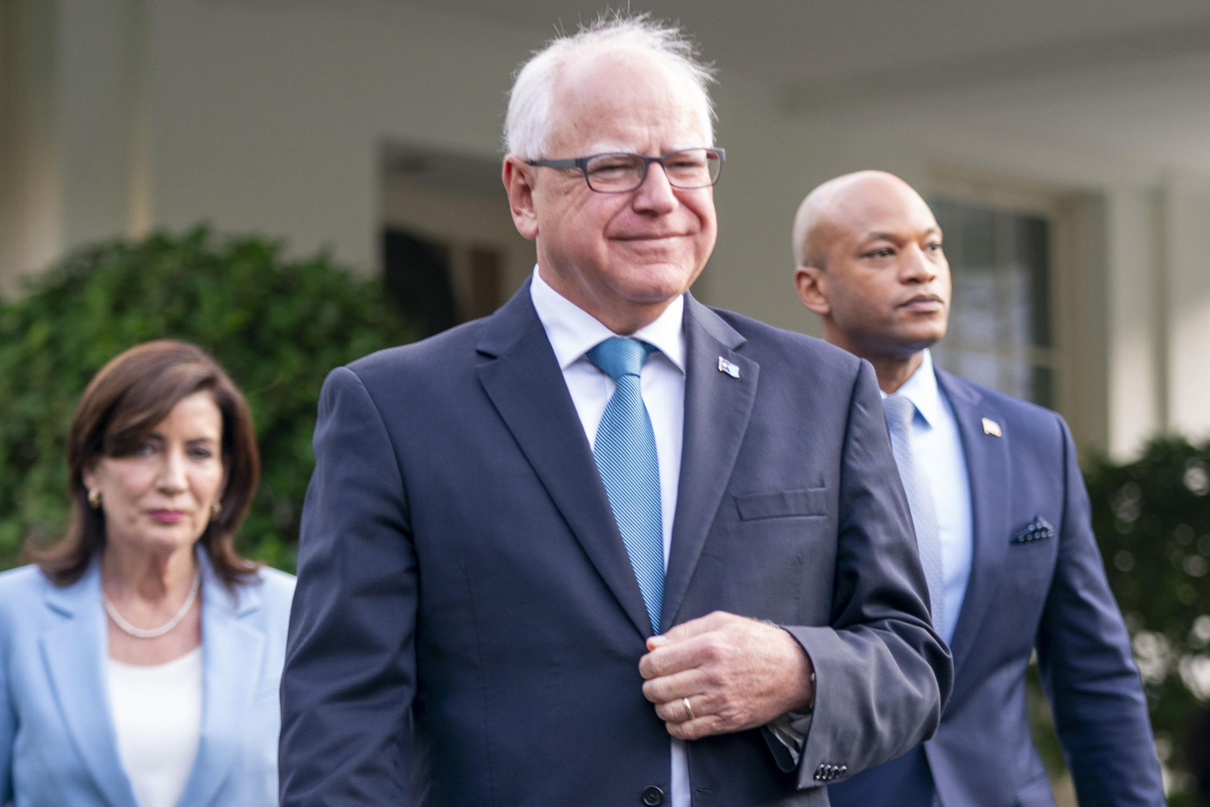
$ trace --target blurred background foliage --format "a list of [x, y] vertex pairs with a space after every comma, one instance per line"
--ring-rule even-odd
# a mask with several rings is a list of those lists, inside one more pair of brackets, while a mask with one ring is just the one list
[[380, 281], [359, 279], [321, 255], [303, 260], [286, 260], [279, 244], [257, 239], [219, 240], [203, 227], [180, 237], [159, 234], [137, 243], [115, 241], [79, 251], [34, 281], [19, 299], [0, 301], [0, 569], [17, 564], [24, 540], [53, 541], [62, 530], [67, 514], [65, 438], [77, 399], [96, 370], [124, 349], [153, 338], [170, 337], [192, 342], [207, 350], [224, 366], [247, 397], [254, 416], [263, 464], [260, 488], [242, 532], [240, 550], [248, 556], [293, 572], [300, 510], [314, 461], [311, 445], [319, 389], [328, 371], [372, 351], [412, 340], [413, 334], [384, 296]]
[[[1210, 784], [1207, 780], [1207, 703], [1210, 699], [1210, 589], [1207, 578], [1210, 567], [1210, 441], [1197, 445], [1176, 436], [1153, 440], [1137, 460], [1121, 465], [1096, 457], [1087, 461], [1085, 476], [1091, 501], [1093, 520], [1111, 588], [1124, 615], [1149, 702], [1157, 753], [1166, 767], [1171, 807], [1210, 803]], [[1031, 671], [1030, 690], [1035, 739], [1053, 774], [1062, 772], [1063, 762], [1037, 676]]]
[[[314, 459], [310, 445], [319, 390], [327, 371], [367, 353], [415, 338], [385, 295], [380, 281], [356, 278], [323, 256], [287, 261], [277, 243], [254, 239], [220, 241], [204, 228], [179, 237], [157, 235], [138, 243], [117, 241], [82, 250], [36, 280], [18, 300], [0, 301], [0, 569], [16, 564], [25, 539], [53, 540], [64, 526], [67, 510], [64, 438], [77, 399], [94, 372], [121, 350], [153, 338], [172, 337], [194, 342], [214, 354], [244, 391], [253, 410], [264, 464], [261, 486], [241, 536], [241, 550], [249, 556], [293, 571], [299, 514]], [[1157, 750], [1169, 774], [1173, 807], [1197, 804], [1193, 795], [1206, 752], [1190, 755], [1190, 747], [1205, 749], [1210, 675], [1210, 446], [1168, 436], [1150, 443], [1138, 460], [1120, 465], [1098, 457], [1085, 463], [1094, 524], [1112, 587], [1125, 616], [1150, 703]], [[1030, 671], [1030, 712], [1038, 746], [1055, 778], [1062, 779], [1064, 764], [1037, 676]]]

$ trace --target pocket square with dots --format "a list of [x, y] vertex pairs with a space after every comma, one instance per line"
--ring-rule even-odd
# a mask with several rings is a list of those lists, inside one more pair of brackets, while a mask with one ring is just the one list
[[1039, 515], [1028, 525], [1019, 532], [1011, 539], [1010, 544], [1022, 544], [1052, 538], [1056, 535], [1056, 530], [1048, 521]]

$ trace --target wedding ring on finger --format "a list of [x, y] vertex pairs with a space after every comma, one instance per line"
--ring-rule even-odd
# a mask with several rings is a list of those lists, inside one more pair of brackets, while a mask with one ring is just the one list
[[696, 719], [690, 704], [689, 698], [683, 696], [682, 700], [682, 704], [684, 707], [687, 718], [687, 721], [692, 721]]

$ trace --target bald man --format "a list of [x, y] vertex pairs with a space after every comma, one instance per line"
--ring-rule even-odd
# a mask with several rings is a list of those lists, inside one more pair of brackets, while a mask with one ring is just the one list
[[1046, 772], [1031, 741], [1026, 704], [1026, 671], [1034, 651], [1081, 805], [1157, 805], [1164, 800], [1143, 691], [1121, 615], [1109, 590], [1090, 522], [1089, 504], [1068, 427], [1059, 415], [936, 369], [928, 348], [945, 336], [952, 288], [939, 226], [925, 201], [901, 179], [883, 172], [867, 171], [838, 177], [816, 188], [802, 203], [794, 223], [795, 284], [802, 303], [820, 318], [826, 340], [872, 362], [883, 395], [896, 458], [912, 510], [921, 558], [929, 582], [934, 626], [953, 649], [956, 683], [935, 737], [907, 754], [828, 788], [833, 807], [908, 807], [1054, 804]]

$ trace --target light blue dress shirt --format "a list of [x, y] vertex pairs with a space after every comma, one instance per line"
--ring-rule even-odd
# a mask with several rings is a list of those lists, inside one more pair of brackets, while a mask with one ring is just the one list
[[895, 394], [909, 398], [917, 409], [911, 428], [911, 445], [915, 463], [925, 474], [935, 502], [941, 552], [945, 622], [941, 635], [947, 643], [951, 642], [960, 613], [971, 571], [973, 552], [973, 527], [969, 476], [957, 421], [950, 404], [938, 385], [930, 350], [925, 349], [920, 366]]
[[[664, 563], [668, 562], [679, 484], [683, 434], [685, 381], [685, 342], [683, 330], [684, 296], [676, 298], [655, 321], [631, 335], [656, 347], [658, 351], [642, 367], [640, 378], [642, 398], [649, 414], [657, 447], [661, 487]], [[595, 437], [606, 406], [617, 384], [587, 358], [586, 352], [601, 342], [616, 335], [591, 315], [561, 295], [544, 280], [535, 265], [530, 291], [535, 310], [546, 332], [590, 444], [595, 444]], [[671, 807], [692, 807], [688, 760], [684, 741], [671, 737]]]

